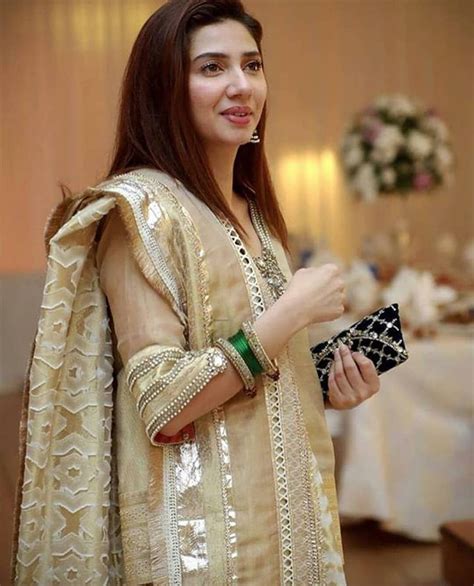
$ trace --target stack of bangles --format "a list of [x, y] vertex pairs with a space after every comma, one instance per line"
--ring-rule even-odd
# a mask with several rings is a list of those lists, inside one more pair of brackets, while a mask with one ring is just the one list
[[260, 374], [264, 374], [276, 382], [280, 375], [276, 361], [269, 358], [256, 333], [251, 322], [248, 321], [243, 323], [240, 330], [234, 335], [228, 339], [219, 338], [215, 343], [222, 351], [240, 375], [243, 381], [245, 394], [250, 397], [254, 397], [256, 393], [255, 377]]

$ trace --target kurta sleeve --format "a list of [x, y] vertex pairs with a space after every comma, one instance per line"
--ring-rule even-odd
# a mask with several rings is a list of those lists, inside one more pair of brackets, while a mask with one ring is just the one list
[[226, 369], [227, 361], [221, 350], [214, 347], [193, 351], [187, 349], [183, 325], [165, 298], [151, 286], [141, 271], [128, 244], [125, 229], [117, 211], [113, 210], [108, 216], [98, 245], [97, 256], [101, 286], [108, 300], [119, 355], [124, 366], [127, 385], [135, 400], [138, 411], [144, 423], [147, 435], [153, 445], [181, 442], [194, 437], [194, 425], [190, 424], [174, 437], [162, 435], [159, 431], [180, 412], [213, 378]]

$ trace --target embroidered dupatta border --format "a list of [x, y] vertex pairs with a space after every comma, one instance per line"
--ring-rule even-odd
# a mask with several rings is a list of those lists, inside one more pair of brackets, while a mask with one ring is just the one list
[[[187, 330], [191, 348], [196, 349], [212, 346], [213, 340], [212, 308], [210, 304], [209, 277], [203, 248], [195, 225], [188, 211], [178, 200], [176, 196], [166, 184], [162, 182], [154, 172], [150, 176], [140, 172], [134, 172], [140, 182], [149, 193], [156, 192], [159, 201], [165, 200], [167, 205], [179, 219], [180, 228], [185, 234], [191, 250], [187, 250], [184, 242], [180, 242], [186, 261], [186, 273], [190, 281], [190, 285], [198, 300], [198, 304], [187, 305]], [[201, 442], [211, 442], [216, 447], [219, 466], [219, 476], [224, 533], [225, 568], [219, 574], [219, 580], [224, 579], [226, 584], [233, 584], [237, 578], [235, 564], [237, 556], [236, 516], [233, 502], [231, 465], [224, 410], [220, 407], [213, 410], [211, 415], [213, 428], [212, 436], [205, 439], [197, 437], [198, 449], [194, 451], [195, 458], [199, 458], [199, 453], [205, 449]], [[177, 478], [179, 466], [186, 462], [185, 446], [169, 446], [164, 448], [164, 458], [166, 475], [165, 488], [169, 498], [169, 505], [176, 508], [176, 525], [172, 514], [167, 517], [174, 522], [169, 526], [171, 539], [170, 547], [171, 557], [169, 561], [172, 583], [179, 585], [182, 580], [183, 564], [179, 564], [180, 551], [184, 538], [180, 534], [178, 527], [186, 524], [186, 519], [179, 519], [179, 491], [177, 487]], [[201, 551], [207, 553], [205, 532], [201, 536]], [[208, 566], [207, 562], [200, 566], [204, 580], [207, 576]]]

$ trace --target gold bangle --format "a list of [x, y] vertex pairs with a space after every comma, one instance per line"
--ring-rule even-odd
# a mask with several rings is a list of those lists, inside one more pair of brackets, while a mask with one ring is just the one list
[[242, 357], [239, 353], [229, 341], [220, 337], [215, 343], [215, 346], [221, 350], [229, 361], [230, 361], [241, 377], [244, 387], [244, 393], [248, 396], [253, 398], [256, 394], [255, 379], [247, 365]]
[[279, 379], [280, 375], [278, 364], [276, 360], [271, 360], [265, 350], [259, 339], [257, 334], [254, 329], [253, 324], [249, 321], [247, 321], [242, 324], [241, 328], [245, 335], [252, 350], [260, 364], [262, 365], [264, 372], [270, 379], [275, 381]]

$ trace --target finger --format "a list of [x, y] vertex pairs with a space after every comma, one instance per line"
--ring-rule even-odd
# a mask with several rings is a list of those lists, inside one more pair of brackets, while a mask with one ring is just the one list
[[362, 391], [366, 384], [362, 377], [358, 367], [356, 363], [353, 358], [352, 354], [347, 345], [341, 344], [340, 347], [340, 352], [345, 373], [350, 384], [353, 389], [357, 391]]
[[340, 350], [336, 349], [334, 356], [334, 375], [340, 392], [348, 398], [351, 398], [353, 393], [348, 381], [345, 373], [341, 355]]
[[346, 405], [345, 398], [341, 392], [338, 386], [335, 378], [334, 367], [334, 362], [331, 366], [328, 379], [329, 400], [332, 407], [336, 409], [344, 409]]
[[380, 383], [379, 376], [376, 370], [374, 363], [368, 358], [359, 352], [355, 352], [353, 355], [354, 360], [359, 368], [360, 372], [362, 378], [369, 387], [372, 393], [372, 394], [378, 391], [380, 387]]

